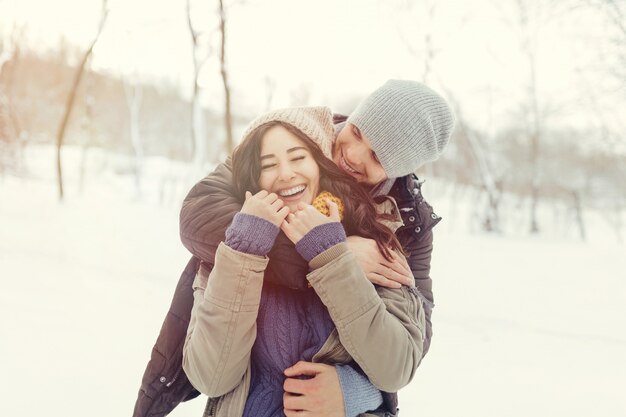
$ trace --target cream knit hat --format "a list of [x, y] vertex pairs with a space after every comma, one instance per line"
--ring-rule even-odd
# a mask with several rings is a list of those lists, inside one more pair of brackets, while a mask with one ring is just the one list
[[389, 80], [381, 87], [365, 98], [346, 121], [354, 124], [370, 142], [388, 178], [397, 178], [413, 172], [424, 163], [435, 160], [441, 155], [449, 140], [454, 124], [453, 114], [444, 99], [428, 87], [418, 82], [405, 80]]
[[286, 123], [298, 129], [317, 144], [327, 158], [332, 159], [332, 147], [334, 140], [334, 133], [333, 118], [331, 110], [327, 107], [294, 107], [292, 108], [279, 109], [264, 114], [253, 120], [244, 133], [243, 137], [246, 138], [257, 128], [269, 122], [278, 121]]

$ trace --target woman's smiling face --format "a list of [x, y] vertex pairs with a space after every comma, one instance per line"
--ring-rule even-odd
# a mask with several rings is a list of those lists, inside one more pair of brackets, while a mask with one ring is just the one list
[[320, 172], [319, 167], [305, 143], [292, 133], [282, 126], [273, 126], [263, 136], [260, 155], [261, 161], [261, 167], [259, 181], [260, 188], [278, 194], [279, 198], [288, 206], [291, 212], [297, 211], [297, 206], [299, 202], [310, 204], [319, 193]]

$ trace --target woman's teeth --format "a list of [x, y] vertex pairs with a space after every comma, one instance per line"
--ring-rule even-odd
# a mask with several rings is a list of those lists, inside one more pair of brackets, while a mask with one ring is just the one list
[[299, 193], [303, 191], [306, 187], [305, 185], [301, 185], [299, 186], [293, 187], [289, 189], [280, 191], [277, 193], [282, 197], [287, 197], [292, 196]]
[[347, 163], [343, 157], [341, 157], [340, 160], [342, 167], [343, 168], [349, 172], [352, 173], [357, 173], [359, 172], [355, 170], [350, 167]]

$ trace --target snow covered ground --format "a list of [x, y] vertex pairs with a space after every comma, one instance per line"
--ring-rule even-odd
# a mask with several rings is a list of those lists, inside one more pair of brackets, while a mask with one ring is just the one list
[[[57, 203], [50, 150], [31, 150], [27, 158], [31, 174], [28, 178], [0, 177], [0, 371], [0, 416], [80, 416], [105, 417], [130, 415], [144, 368], [176, 283], [189, 256], [178, 239], [178, 208], [191, 179], [176, 164], [151, 159], [146, 170], [141, 200], [137, 198], [130, 176], [116, 175], [105, 154], [86, 155], [87, 174], [82, 194], [78, 192], [78, 169], [82, 155], [78, 151], [68, 152], [67, 200]], [[546, 416], [553, 417], [626, 416], [626, 403], [623, 399], [626, 375], [626, 250], [596, 216], [590, 223], [595, 232], [587, 243], [555, 237], [523, 237], [509, 238], [470, 234], [461, 225], [463, 217], [440, 194], [429, 199], [447, 221], [437, 228], [432, 272], [437, 306], [433, 315], [435, 335], [431, 349], [410, 386], [400, 392], [401, 416]], [[205, 401], [198, 399], [179, 407], [172, 415], [200, 417]]]

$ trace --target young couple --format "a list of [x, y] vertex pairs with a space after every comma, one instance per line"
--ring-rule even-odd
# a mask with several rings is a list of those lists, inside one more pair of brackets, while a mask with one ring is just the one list
[[448, 106], [437, 94], [418, 82], [391, 80], [366, 98], [349, 117], [333, 117], [328, 108], [296, 108], [274, 111], [252, 121], [233, 157], [193, 188], [181, 210], [181, 237], [194, 256], [184, 272], [146, 370], [135, 408], [134, 416], [166, 415], [178, 404], [203, 392], [209, 396], [205, 416], [355, 416], [360, 414], [395, 415], [397, 411], [397, 390], [408, 384], [430, 344], [432, 295], [429, 271], [432, 248], [432, 227], [440, 220], [421, 196], [418, 180], [412, 172], [422, 164], [437, 158], [446, 146], [454, 123]]

